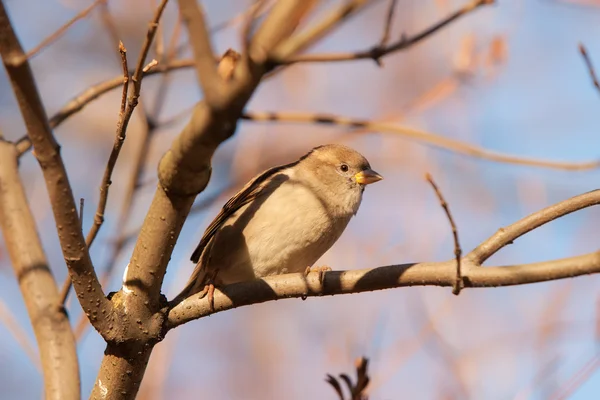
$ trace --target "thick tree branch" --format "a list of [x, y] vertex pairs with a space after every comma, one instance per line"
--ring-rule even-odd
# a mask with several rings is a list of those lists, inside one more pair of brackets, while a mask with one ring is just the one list
[[3, 4], [0, 1], [0, 52], [31, 141], [35, 150], [35, 155], [42, 169], [50, 199], [63, 254], [77, 294], [83, 309], [93, 326], [103, 335], [108, 335], [113, 323], [112, 306], [105, 297], [95, 272], [81, 229], [80, 221], [66, 170], [60, 155], [60, 148], [53, 135], [47, 120], [46, 114], [37, 90], [34, 78], [22, 48], [15, 34]]
[[[318, 274], [290, 274], [267, 277], [263, 279], [229, 285], [215, 290], [214, 301], [214, 311], [212, 311], [206, 297], [191, 296], [169, 311], [165, 331], [169, 330], [190, 321], [216, 313], [239, 307], [287, 298], [298, 298], [357, 293], [409, 286], [430, 286], [453, 287], [456, 280], [456, 261], [453, 259], [445, 262], [392, 265], [369, 269], [346, 271], [332, 271], [326, 273], [321, 285]], [[464, 288], [511, 286], [561, 279], [596, 273], [600, 273], [600, 251], [589, 254], [558, 260], [519, 265], [491, 267], [476, 267], [463, 257], [463, 271]]]
[[[402, 264], [360, 270], [327, 272], [321, 283], [318, 274], [291, 274], [275, 276], [226, 286], [215, 291], [213, 311], [206, 296], [194, 295], [178, 304], [169, 311], [165, 327], [165, 333], [175, 327], [195, 319], [202, 318], [213, 313], [248, 305], [286, 298], [345, 294], [394, 288], [408, 286], [433, 286], [454, 287], [456, 283], [456, 259], [443, 262]], [[528, 264], [493, 267], [481, 267], [481, 263], [502, 248], [528, 232], [555, 219], [584, 208], [600, 204], [600, 190], [595, 190], [566, 200], [536, 212], [511, 225], [501, 229], [461, 259], [461, 279], [465, 288], [507, 286], [541, 282], [595, 273], [600, 273], [600, 252], [562, 259]]]
[[181, 18], [188, 28], [188, 36], [192, 47], [195, 70], [197, 79], [201, 84], [204, 94], [204, 98], [210, 103], [215, 103], [220, 96], [220, 94], [224, 89], [221, 80], [217, 73], [217, 68], [208, 30], [205, 23], [204, 14], [200, 3], [195, 0], [178, 0], [179, 7]]
[[0, 140], [0, 225], [6, 245], [25, 303], [36, 338], [40, 352], [44, 377], [45, 398], [58, 400], [79, 399], [80, 393], [80, 383], [76, 345], [66, 313], [59, 304], [59, 295], [57, 287], [48, 265], [18, 171], [17, 150], [13, 144]]
[[600, 167], [600, 160], [577, 163], [563, 162], [520, 157], [489, 150], [457, 140], [428, 132], [391, 123], [350, 118], [328, 114], [298, 113], [286, 112], [244, 112], [241, 118], [247, 120], [259, 122], [287, 122], [317, 124], [346, 127], [368, 131], [386, 132], [398, 134], [408, 139], [417, 141], [426, 145], [451, 151], [456, 153], [497, 162], [553, 169], [579, 171], [596, 169]]

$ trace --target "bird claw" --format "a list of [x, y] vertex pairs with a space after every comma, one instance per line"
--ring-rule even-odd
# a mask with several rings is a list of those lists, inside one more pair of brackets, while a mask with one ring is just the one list
[[214, 292], [215, 288], [214, 284], [211, 282], [207, 284], [206, 284], [204, 288], [199, 294], [200, 299], [205, 298], [203, 297], [208, 296], [209, 308], [211, 312], [215, 312], [214, 303]]
[[305, 271], [305, 276], [307, 276], [312, 272], [318, 272], [319, 274], [319, 280], [320, 284], [322, 284], [324, 280], [325, 272], [329, 272], [333, 270], [332, 269], [331, 267], [327, 266], [312, 267], [308, 266]]

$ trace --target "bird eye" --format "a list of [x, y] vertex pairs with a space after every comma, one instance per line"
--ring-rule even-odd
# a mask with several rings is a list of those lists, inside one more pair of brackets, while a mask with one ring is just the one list
[[340, 169], [343, 172], [347, 172], [349, 169], [348, 165], [346, 164], [341, 164]]

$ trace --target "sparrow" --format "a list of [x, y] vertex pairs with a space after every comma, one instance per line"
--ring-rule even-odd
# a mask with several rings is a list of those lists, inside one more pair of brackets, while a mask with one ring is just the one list
[[351, 219], [358, 212], [365, 186], [383, 179], [378, 173], [372, 170], [366, 158], [351, 148], [336, 143], [316, 147], [295, 162], [271, 168], [255, 177], [227, 202], [206, 230], [191, 257], [196, 266], [186, 286], [172, 302], [177, 303], [194, 294], [202, 292], [201, 296], [209, 295], [209, 300], [212, 306], [214, 287], [285, 273], [309, 272], [311, 267], [340, 237]]

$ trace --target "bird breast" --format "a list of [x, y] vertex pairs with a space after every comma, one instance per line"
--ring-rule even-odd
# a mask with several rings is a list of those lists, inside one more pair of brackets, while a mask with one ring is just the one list
[[305, 271], [307, 266], [312, 266], [335, 242], [341, 235], [355, 211], [355, 207], [345, 210], [325, 199], [324, 193], [288, 176], [277, 187], [267, 191], [233, 215], [217, 234], [214, 249], [223, 249], [220, 254], [211, 254], [210, 263], [219, 269], [220, 281], [224, 284], [270, 275]]

